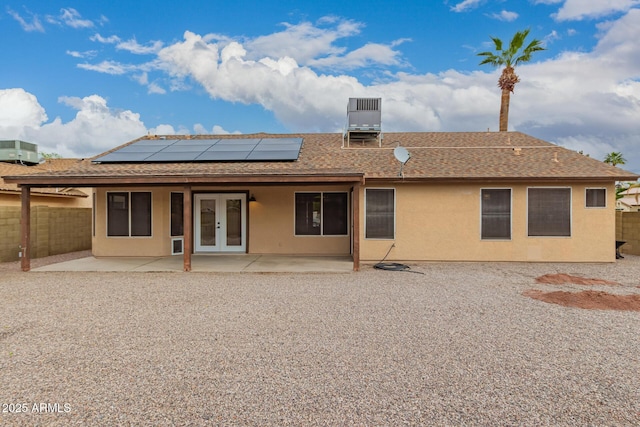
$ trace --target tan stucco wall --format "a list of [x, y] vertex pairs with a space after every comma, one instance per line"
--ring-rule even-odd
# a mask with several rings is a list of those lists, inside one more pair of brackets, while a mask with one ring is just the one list
[[[384, 185], [368, 185], [372, 188], [396, 188], [396, 234], [394, 240], [364, 239], [365, 187], [360, 192], [360, 259], [365, 262], [381, 260], [394, 243], [387, 261], [433, 260], [460, 261], [524, 261], [615, 262], [615, 193], [613, 183], [594, 182], [562, 185], [554, 184], [537, 185], [532, 187], [570, 187], [572, 191], [572, 237], [527, 237], [527, 189], [530, 185], [522, 184], [481, 185], [477, 184], [422, 185], [399, 183]], [[350, 236], [328, 237], [294, 236], [294, 195], [296, 191], [350, 191], [348, 186], [314, 187], [243, 186], [239, 187], [195, 187], [193, 192], [233, 192], [253, 194], [258, 201], [249, 203], [247, 252], [258, 254], [348, 255], [351, 247]], [[93, 239], [93, 248], [95, 256], [170, 256], [170, 217], [169, 204], [171, 191], [182, 191], [181, 187], [170, 188], [150, 187], [135, 189], [135, 191], [152, 191], [152, 237], [106, 237], [106, 191], [126, 191], [116, 188], [100, 188], [96, 190], [96, 234]], [[482, 188], [512, 188], [512, 238], [507, 241], [483, 241], [480, 236], [480, 192]], [[585, 208], [585, 188], [607, 188], [607, 208]]]
[[116, 188], [99, 188], [95, 190], [96, 211], [94, 217], [95, 234], [92, 240], [93, 256], [163, 256], [170, 255], [169, 205], [170, 195], [169, 190], [156, 187], [140, 187], [133, 191], [152, 191], [152, 237], [107, 237], [107, 219], [106, 215], [107, 193], [112, 191], [119, 192], [128, 190]]
[[[396, 188], [396, 233], [395, 240], [364, 239], [364, 224], [360, 235], [361, 261], [380, 261], [395, 243], [386, 260], [502, 261], [615, 261], [615, 195], [613, 183], [591, 183], [567, 185], [547, 184], [530, 187], [572, 187], [572, 237], [527, 237], [527, 185], [489, 185], [459, 184], [428, 186], [409, 184], [377, 185], [371, 188]], [[480, 240], [480, 192], [481, 188], [512, 188], [512, 238], [508, 241], [494, 241]], [[586, 187], [607, 188], [607, 208], [585, 208], [585, 191]], [[364, 188], [361, 195], [361, 211], [365, 212]]]
[[[321, 255], [348, 255], [350, 251], [350, 236], [294, 236], [294, 191], [349, 191], [349, 187], [341, 186], [322, 187], [306, 186], [285, 188], [268, 186], [244, 187], [216, 187], [210, 186], [193, 188], [194, 194], [209, 192], [231, 192], [253, 194], [257, 201], [249, 203], [249, 210], [247, 218], [248, 238], [247, 251], [254, 254]], [[95, 236], [93, 238], [93, 255], [98, 256], [167, 256], [171, 254], [170, 219], [170, 193], [183, 191], [182, 187], [167, 188], [151, 187], [140, 187], [133, 191], [152, 191], [152, 237], [106, 237], [106, 193], [113, 191], [125, 191], [129, 189], [109, 188], [96, 188]]]
[[249, 252], [259, 254], [266, 253], [312, 255], [348, 255], [350, 251], [350, 236], [295, 236], [294, 227], [294, 192], [299, 191], [303, 192], [314, 191], [344, 191], [349, 192], [349, 187], [339, 186], [321, 188], [309, 186], [299, 187], [260, 187], [252, 189], [251, 193], [255, 196], [257, 201], [250, 204], [250, 245]]
[[[36, 193], [32, 191], [31, 194], [31, 206], [71, 207], [91, 208], [92, 204], [91, 197], [91, 190], [83, 189], [82, 191], [86, 193], [90, 197], [69, 197], [47, 196], [40, 196]], [[21, 198], [20, 194], [14, 194], [0, 193], [0, 206], [21, 206]]]

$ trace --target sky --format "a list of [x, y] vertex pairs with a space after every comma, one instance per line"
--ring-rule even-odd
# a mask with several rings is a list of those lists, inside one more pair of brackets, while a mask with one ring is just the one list
[[382, 132], [415, 131], [497, 131], [501, 92], [496, 84], [501, 70], [482, 64], [478, 53], [493, 49], [492, 36], [508, 42], [516, 31], [530, 29], [528, 41], [538, 38], [546, 49], [533, 55], [531, 62], [515, 67], [520, 80], [512, 95], [508, 127], [602, 160], [611, 151], [621, 152], [627, 162], [623, 168], [640, 174], [640, 32], [640, 0], [512, 0], [296, 1], [149, 0], [96, 2], [47, 0], [6, 0], [0, 10], [0, 36], [3, 63], [0, 69], [0, 139], [20, 139], [38, 144], [40, 151], [70, 157], [91, 157], [143, 135], [253, 133], [341, 132], [345, 128], [348, 97], [382, 97]]

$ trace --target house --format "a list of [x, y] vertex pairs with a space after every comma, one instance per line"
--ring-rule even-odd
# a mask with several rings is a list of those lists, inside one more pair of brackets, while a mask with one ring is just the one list
[[617, 210], [627, 212], [640, 212], [640, 187], [633, 187], [619, 193], [622, 197], [616, 200], [616, 206]]
[[[32, 215], [35, 230], [30, 239], [31, 257], [39, 257], [81, 250], [89, 249], [91, 244], [91, 215], [92, 201], [90, 197], [91, 189], [82, 190], [65, 186], [32, 188], [31, 195]], [[22, 191], [17, 184], [5, 182], [1, 177], [4, 175], [19, 176], [40, 173], [49, 173], [61, 171], [75, 166], [81, 159], [47, 159], [41, 163], [16, 161], [12, 162], [1, 160], [11, 160], [2, 157], [2, 143], [20, 143], [34, 145], [20, 141], [0, 141], [0, 261], [1, 262], [18, 260], [22, 252], [20, 227]]]
[[[0, 206], [20, 206], [21, 191], [17, 184], [5, 182], [1, 177], [5, 175], [23, 175], [64, 170], [72, 167], [81, 160], [79, 159], [46, 159], [44, 162], [36, 165], [29, 166], [21, 164], [9, 163], [0, 161]], [[32, 191], [32, 205], [36, 206], [75, 207], [91, 208], [90, 190], [83, 191], [76, 188], [64, 187], [54, 187], [52, 188], [34, 188]]]
[[[29, 211], [31, 193], [43, 188], [93, 187], [94, 200], [92, 248], [95, 257], [183, 255], [185, 272], [191, 269], [191, 254], [220, 254], [224, 253], [332, 255], [352, 256], [356, 271], [361, 262], [390, 261], [482, 261], [615, 262], [615, 181], [639, 179], [637, 175], [519, 132], [486, 132], [388, 133], [321, 133], [311, 134], [189, 135], [145, 136], [62, 171], [5, 177], [5, 181], [22, 186], [23, 208]], [[23, 239], [29, 240], [28, 212], [23, 214]], [[29, 269], [28, 259], [23, 261], [23, 269]]]

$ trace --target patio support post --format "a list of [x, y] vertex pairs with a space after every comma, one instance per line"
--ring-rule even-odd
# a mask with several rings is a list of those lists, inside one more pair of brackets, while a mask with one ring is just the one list
[[359, 271], [360, 267], [360, 198], [361, 183], [356, 183], [353, 188], [353, 257], [353, 271]]
[[191, 269], [192, 240], [193, 228], [192, 217], [193, 219], [192, 210], [193, 203], [192, 200], [192, 190], [191, 186], [184, 186], [183, 209], [183, 221], [184, 231], [183, 229], [184, 236], [183, 249], [184, 265], [183, 270], [190, 273]]
[[21, 194], [21, 245], [20, 249], [21, 253], [21, 267], [22, 271], [30, 271], [30, 255], [31, 251], [30, 244], [30, 186], [23, 186]]

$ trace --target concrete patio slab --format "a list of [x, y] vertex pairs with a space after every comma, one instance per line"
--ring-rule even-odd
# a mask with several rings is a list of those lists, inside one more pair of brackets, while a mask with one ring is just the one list
[[[349, 257], [282, 256], [268, 255], [241, 254], [236, 255], [225, 254], [221, 255], [192, 255], [192, 272], [199, 272], [307, 272], [311, 273], [328, 272], [351, 272], [353, 268], [353, 260]], [[144, 272], [183, 272], [183, 256], [172, 256], [170, 257], [88, 257], [44, 266], [31, 270], [36, 272], [57, 271], [117, 272], [129, 271]]]

